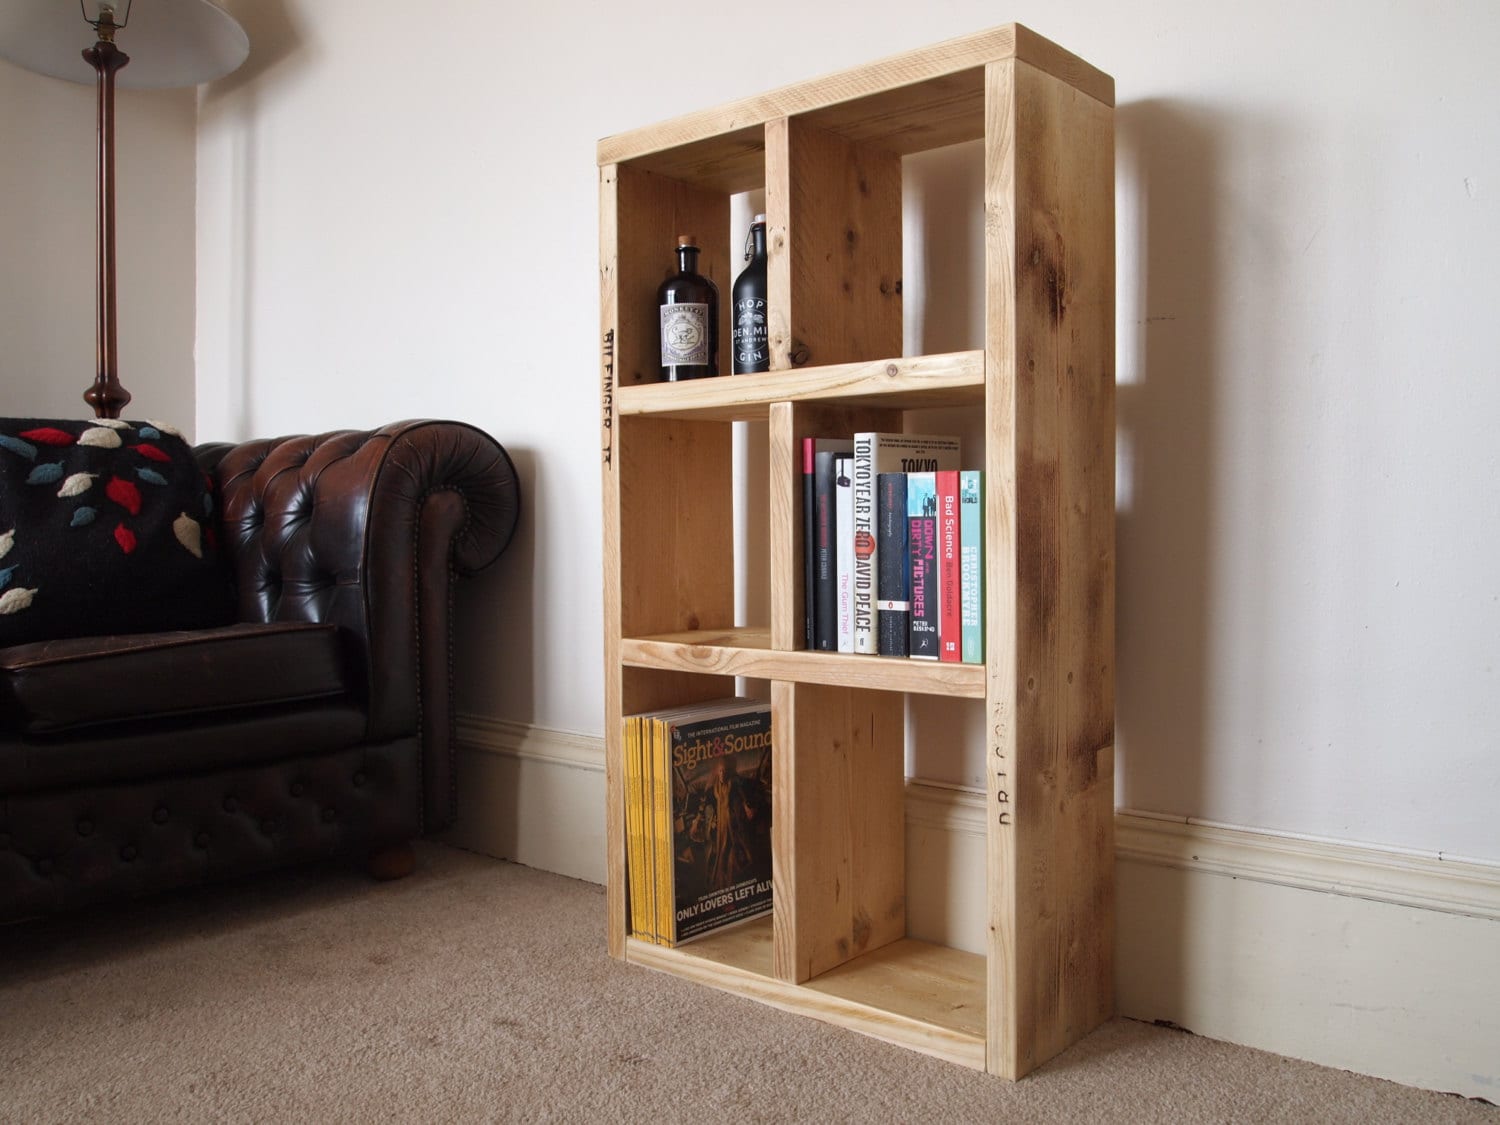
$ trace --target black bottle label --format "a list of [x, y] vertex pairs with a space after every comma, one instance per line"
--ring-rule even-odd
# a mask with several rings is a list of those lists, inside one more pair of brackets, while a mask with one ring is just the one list
[[660, 306], [661, 365], [669, 367], [679, 365], [703, 365], [709, 362], [708, 304], [704, 303], [673, 303]]
[[769, 371], [769, 352], [766, 302], [764, 298], [747, 296], [736, 301], [734, 311], [733, 339], [734, 357], [734, 369], [736, 373], [748, 373]]

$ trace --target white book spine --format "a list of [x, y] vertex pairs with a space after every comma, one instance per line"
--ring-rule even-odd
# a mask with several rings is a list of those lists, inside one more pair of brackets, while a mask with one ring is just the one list
[[836, 462], [835, 515], [837, 574], [837, 598], [838, 652], [854, 653], [854, 615], [853, 594], [854, 578], [853, 555], [854, 531], [854, 509], [852, 489], [853, 458], [841, 457]]

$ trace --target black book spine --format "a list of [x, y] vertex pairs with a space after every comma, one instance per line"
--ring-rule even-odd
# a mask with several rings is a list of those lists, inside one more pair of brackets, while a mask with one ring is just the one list
[[817, 543], [814, 486], [814, 450], [812, 438], [804, 438], [802, 453], [802, 496], [804, 575], [804, 620], [805, 628], [804, 647], [808, 650], [815, 649], [816, 547]]
[[907, 656], [909, 651], [908, 638], [910, 601], [909, 591], [908, 524], [905, 473], [879, 473], [877, 480], [877, 609], [878, 653], [884, 656]]
[[838, 651], [837, 622], [837, 556], [835, 514], [836, 460], [839, 454], [831, 451], [818, 451], [815, 456], [814, 474], [815, 552], [814, 647], [821, 651]]

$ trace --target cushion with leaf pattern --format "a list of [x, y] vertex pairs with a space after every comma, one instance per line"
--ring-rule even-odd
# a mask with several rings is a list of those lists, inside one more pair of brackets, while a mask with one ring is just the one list
[[0, 419], [0, 646], [71, 637], [219, 626], [235, 621], [232, 579], [216, 539], [215, 500], [211, 484], [178, 431], [162, 423], [88, 420]]

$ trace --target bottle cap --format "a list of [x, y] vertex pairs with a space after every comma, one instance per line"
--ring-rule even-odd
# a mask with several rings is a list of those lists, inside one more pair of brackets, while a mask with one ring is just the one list
[[752, 225], [766, 225], [766, 215], [762, 213], [754, 216], [752, 221]]
[[697, 240], [695, 235], [685, 234], [679, 234], [677, 240], [678, 247], [697, 247]]

